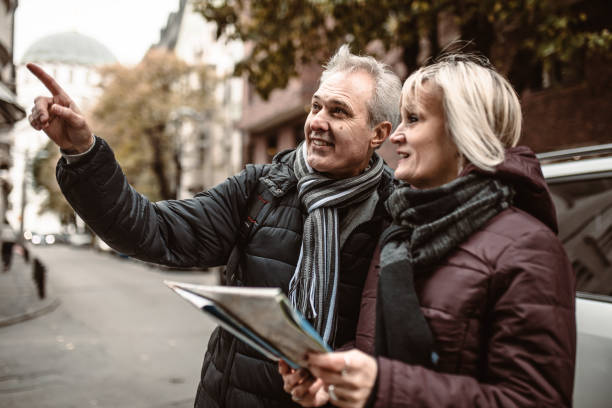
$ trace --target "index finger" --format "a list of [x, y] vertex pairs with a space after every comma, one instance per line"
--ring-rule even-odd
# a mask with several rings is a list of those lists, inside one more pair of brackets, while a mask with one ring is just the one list
[[37, 65], [32, 63], [25, 64], [29, 70], [37, 77], [54, 96], [62, 94], [65, 95], [64, 91], [61, 87], [56, 81], [56, 80], [44, 71], [41, 67]]
[[321, 369], [334, 372], [340, 372], [344, 367], [346, 363], [344, 357], [345, 353], [341, 352], [334, 352], [330, 353], [308, 353], [308, 362], [309, 366], [315, 366]]

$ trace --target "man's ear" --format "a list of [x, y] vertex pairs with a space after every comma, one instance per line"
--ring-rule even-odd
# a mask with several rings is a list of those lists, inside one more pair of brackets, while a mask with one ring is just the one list
[[381, 146], [384, 141], [388, 138], [391, 132], [392, 126], [391, 122], [386, 121], [380, 123], [373, 129], [374, 135], [371, 141], [371, 148], [376, 149]]

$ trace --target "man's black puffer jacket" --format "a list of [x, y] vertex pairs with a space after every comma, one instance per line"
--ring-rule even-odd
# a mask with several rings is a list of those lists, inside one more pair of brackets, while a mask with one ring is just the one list
[[[235, 244], [240, 226], [247, 216], [248, 198], [263, 183], [275, 198], [262, 208], [259, 222], [243, 247], [239, 274], [245, 286], [279, 287], [286, 293], [299, 256], [304, 213], [296, 192], [297, 181], [289, 164], [294, 152], [279, 153], [271, 165], [247, 165], [245, 170], [208, 191], [186, 200], [174, 200], [152, 203], [129, 186], [109, 146], [97, 137], [94, 147], [87, 157], [70, 165], [62, 158], [57, 165], [57, 179], [64, 194], [75, 210], [102, 239], [117, 251], [142, 260], [179, 267], [206, 267], [225, 264]], [[195, 407], [257, 407], [266, 408], [296, 406], [282, 389], [282, 380], [277, 370], [277, 365], [218, 327], [209, 340], [196, 399]], [[340, 279], [338, 297], [338, 323], [335, 340], [336, 348], [354, 339], [362, 290], [373, 251], [382, 230], [388, 219], [383, 204], [392, 187], [392, 174], [386, 170], [378, 189], [379, 199], [372, 219], [356, 227], [342, 247], [340, 262]]]

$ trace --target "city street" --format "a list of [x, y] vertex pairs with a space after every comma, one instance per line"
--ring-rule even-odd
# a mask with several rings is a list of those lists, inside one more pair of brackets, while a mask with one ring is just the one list
[[27, 321], [0, 328], [0, 408], [57, 407], [131, 407], [192, 407], [204, 350], [214, 325], [210, 319], [172, 292], [161, 282], [165, 279], [206, 284], [216, 283], [216, 275], [212, 273], [163, 271], [129, 260], [85, 249], [56, 245], [33, 248], [32, 253], [47, 266], [47, 280], [52, 297], [56, 296], [61, 303], [54, 311]]

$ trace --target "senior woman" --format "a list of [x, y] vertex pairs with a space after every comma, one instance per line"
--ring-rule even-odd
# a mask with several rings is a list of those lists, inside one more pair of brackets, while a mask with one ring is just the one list
[[[400, 157], [394, 176], [403, 182], [386, 203], [394, 222], [381, 239], [380, 258], [373, 261], [364, 293], [356, 346], [361, 350], [309, 355], [310, 377], [280, 365], [286, 389], [302, 406], [319, 406], [329, 403], [341, 407], [560, 407], [571, 406], [575, 358], [574, 274], [558, 238], [554, 207], [535, 155], [526, 147], [516, 147], [521, 131], [520, 103], [511, 85], [482, 58], [453, 53], [413, 73], [404, 84], [401, 103], [402, 122], [391, 137]], [[372, 306], [371, 292], [376, 293], [376, 310]]]

